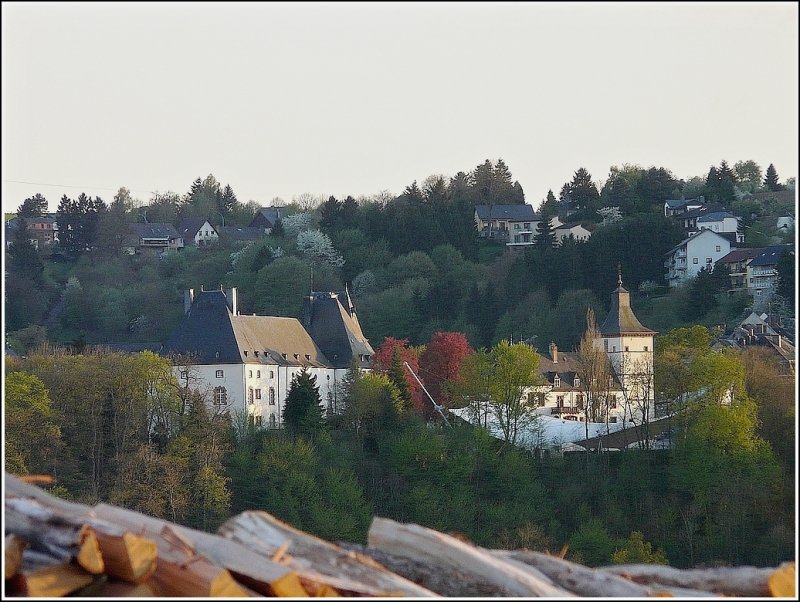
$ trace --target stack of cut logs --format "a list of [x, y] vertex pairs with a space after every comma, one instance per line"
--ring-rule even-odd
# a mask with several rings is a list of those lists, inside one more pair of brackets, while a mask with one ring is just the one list
[[775, 568], [738, 567], [683, 570], [654, 565], [624, 565], [590, 568], [547, 554], [529, 551], [491, 550], [474, 546], [460, 538], [415, 525], [375, 517], [369, 530], [367, 546], [331, 543], [295, 529], [262, 511], [247, 511], [227, 521], [214, 535], [109, 505], [87, 506], [55, 498], [34, 485], [5, 474], [5, 595], [39, 597], [213, 597], [603, 597], [698, 596], [795, 597], [795, 563], [790, 561]]

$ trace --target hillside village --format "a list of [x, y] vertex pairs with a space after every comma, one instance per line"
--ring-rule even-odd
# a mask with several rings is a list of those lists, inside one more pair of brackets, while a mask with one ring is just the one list
[[568, 543], [573, 558], [596, 566], [639, 541], [628, 525], [638, 525], [655, 547], [677, 567], [717, 562], [768, 565], [792, 555], [795, 343], [795, 189], [778, 183], [773, 167], [753, 182], [722, 163], [700, 181], [680, 182], [665, 168], [616, 167], [600, 188], [583, 169], [534, 209], [503, 162], [486, 162], [470, 172], [412, 183], [400, 195], [358, 199], [298, 197], [292, 202], [244, 203], [212, 176], [194, 181], [187, 195], [161, 194], [142, 205], [122, 188], [109, 205], [97, 197], [63, 198], [53, 214], [43, 197], [29, 199], [5, 226], [6, 306], [7, 471], [59, 473], [55, 494], [90, 503], [107, 500], [200, 529], [212, 529], [236, 512], [259, 507], [324, 538], [363, 540], [370, 515], [405, 517], [438, 529], [462, 532], [481, 544], [548, 550]]

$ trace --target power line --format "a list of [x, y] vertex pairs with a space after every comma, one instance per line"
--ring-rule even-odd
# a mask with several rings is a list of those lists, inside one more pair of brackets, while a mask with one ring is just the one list
[[[16, 183], [40, 186], [59, 187], [76, 188], [98, 190], [118, 191], [122, 187], [112, 188], [97, 186], [81, 185], [58, 184], [35, 182], [14, 180], [2, 180], [7, 183]], [[155, 191], [140, 189], [132, 189], [128, 188], [129, 191], [134, 192], [145, 192], [149, 194], [155, 194]]]

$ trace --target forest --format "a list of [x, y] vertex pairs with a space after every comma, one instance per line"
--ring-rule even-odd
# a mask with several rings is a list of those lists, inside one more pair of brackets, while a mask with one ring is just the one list
[[[458, 533], [481, 545], [549, 550], [593, 566], [613, 562], [658, 562], [680, 567], [748, 564], [773, 565], [794, 555], [794, 383], [759, 349], [718, 354], [710, 350], [713, 336], [744, 314], [751, 298], [728, 294], [725, 273], [704, 273], [689, 285], [668, 292], [663, 285], [663, 254], [682, 240], [683, 231], [662, 214], [664, 199], [704, 195], [746, 213], [746, 243], [754, 247], [775, 242], [761, 218], [785, 209], [743, 194], [782, 188], [772, 165], [765, 176], [753, 161], [712, 167], [707, 176], [680, 181], [666, 168], [621, 166], [600, 185], [583, 168], [554, 195], [551, 190], [538, 209], [544, 216], [567, 215], [592, 227], [590, 240], [553, 247], [546, 230], [525, 253], [511, 254], [501, 245], [477, 238], [473, 217], [476, 204], [525, 202], [525, 195], [503, 161], [487, 161], [469, 172], [411, 183], [398, 197], [386, 192], [365, 199], [301, 196], [281, 205], [284, 216], [270, 235], [247, 245], [228, 244], [164, 254], [123, 254], [120, 244], [126, 222], [176, 222], [183, 217], [205, 217], [213, 224], [247, 225], [261, 204], [241, 201], [211, 175], [193, 182], [187, 194], [160, 193], [143, 205], [122, 188], [112, 200], [62, 197], [57, 214], [58, 223], [75, 225], [57, 246], [36, 250], [21, 236], [7, 249], [5, 313], [8, 349], [5, 381], [6, 469], [14, 474], [41, 473], [55, 476], [54, 494], [90, 503], [103, 500], [208, 531], [244, 509], [262, 509], [329, 540], [364, 541], [371, 516], [377, 515]], [[639, 321], [656, 331], [656, 395], [683, 403], [672, 449], [546, 456], [519, 449], [455, 419], [449, 427], [434, 417], [396, 361], [403, 359], [439, 380], [431, 385], [437, 398], [454, 389], [467, 358], [511, 341], [545, 351], [552, 340], [564, 351], [575, 349], [584, 331], [587, 310], [604, 317], [620, 269]], [[238, 287], [240, 312], [297, 317], [309, 290], [351, 290], [363, 330], [377, 351], [373, 373], [350, 372], [342, 391], [343, 407], [323, 417], [312, 379], [298, 378], [293, 385], [282, 431], [256, 429], [236, 415], [214, 415], [202, 395], [176, 383], [168, 360], [150, 352], [122, 354], [103, 345], [163, 342], [183, 316], [183, 290]], [[782, 311], [794, 315], [793, 264], [781, 271]], [[714, 401], [717, 382], [736, 382], [734, 403], [724, 407]], [[25, 201], [19, 215], [40, 215], [48, 203], [40, 196]], [[599, 209], [618, 207], [618, 219], [607, 219]], [[689, 400], [687, 391], [705, 391]]]

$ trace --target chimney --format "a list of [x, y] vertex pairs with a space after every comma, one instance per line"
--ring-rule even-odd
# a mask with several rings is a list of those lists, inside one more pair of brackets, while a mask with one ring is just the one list
[[184, 292], [184, 312], [187, 316], [193, 303], [194, 297], [194, 289], [186, 289]]
[[558, 363], [558, 352], [557, 345], [553, 342], [551, 342], [549, 346], [549, 350], [552, 358], [553, 363]]
[[238, 315], [237, 292], [237, 288], [236, 287], [229, 289], [225, 289], [226, 303], [231, 312], [234, 316]]

